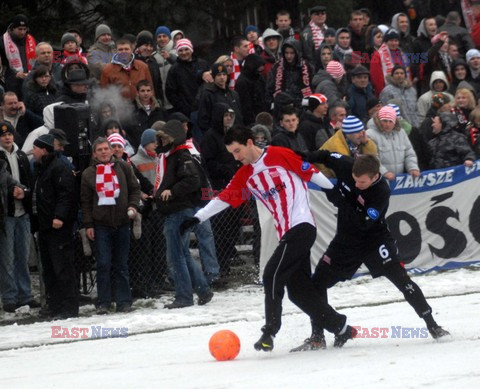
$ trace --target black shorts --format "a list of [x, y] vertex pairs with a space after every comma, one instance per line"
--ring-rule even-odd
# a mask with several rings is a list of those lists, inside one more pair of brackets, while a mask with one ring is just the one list
[[[339, 280], [344, 280], [351, 279], [362, 264], [365, 264], [374, 279], [384, 274], [384, 268], [390, 264], [401, 262], [398, 253], [398, 249], [393, 238], [388, 238], [371, 245], [368, 249], [358, 250], [354, 250], [337, 241], [332, 241], [321, 261], [328, 265], [331, 271], [337, 276]], [[320, 262], [319, 265], [324, 266]]]

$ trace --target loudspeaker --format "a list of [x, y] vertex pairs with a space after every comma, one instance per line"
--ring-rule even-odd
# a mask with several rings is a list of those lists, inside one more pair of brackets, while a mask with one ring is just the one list
[[69, 145], [65, 146], [64, 154], [73, 157], [77, 157], [86, 153], [90, 153], [91, 136], [90, 131], [90, 121], [91, 119], [90, 108], [87, 104], [79, 103], [75, 103], [73, 104], [62, 104], [54, 107], [54, 118], [55, 128], [62, 129], [66, 134]]

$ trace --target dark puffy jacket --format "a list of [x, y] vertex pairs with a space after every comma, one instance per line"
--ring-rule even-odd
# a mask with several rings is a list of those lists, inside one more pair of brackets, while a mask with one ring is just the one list
[[316, 93], [320, 93], [326, 96], [329, 104], [331, 106], [342, 100], [344, 96], [346, 96], [348, 90], [348, 86], [347, 75], [343, 76], [339, 84], [337, 84], [333, 77], [325, 70], [321, 69], [314, 75], [312, 82], [312, 87]]
[[7, 165], [6, 162], [0, 159], [0, 233], [2, 233], [4, 229], [4, 224], [5, 218], [11, 211], [9, 207], [9, 196], [13, 195], [13, 188], [17, 183], [6, 170]]
[[[300, 42], [291, 39], [285, 42], [282, 47], [282, 59], [274, 65], [269, 75], [267, 83], [266, 102], [269, 107], [273, 101], [275, 90], [277, 77], [282, 77], [282, 76], [277, 73], [281, 70], [281, 63], [283, 62], [284, 67], [283, 71], [282, 87], [281, 91], [287, 93], [294, 98], [296, 107], [300, 107], [302, 102], [303, 97], [302, 89], [305, 87], [303, 81], [302, 63], [305, 63], [307, 75], [308, 83], [307, 87], [310, 87], [313, 73], [313, 68], [310, 64], [305, 62], [301, 58]], [[294, 49], [296, 54], [296, 59], [293, 64], [289, 64], [285, 59], [285, 50], [288, 46]]]
[[[25, 193], [25, 197], [22, 201], [23, 206], [28, 214], [31, 214], [32, 210], [32, 199], [31, 194], [33, 190], [33, 180], [30, 163], [26, 154], [22, 151], [19, 148], [16, 152], [20, 177], [20, 183], [30, 190]], [[13, 194], [9, 194], [8, 199], [8, 216], [14, 216], [15, 209], [15, 205], [14, 201]], [[11, 174], [12, 170], [6, 155], [4, 151], [0, 151], [0, 160], [5, 161], [7, 171]]]
[[128, 137], [133, 146], [138, 149], [143, 131], [147, 129], [152, 128], [153, 123], [157, 121], [162, 121], [166, 120], [166, 117], [164, 111], [160, 105], [159, 106], [158, 100], [154, 98], [151, 108], [150, 114], [147, 113], [142, 105], [139, 100], [138, 95], [134, 102], [135, 107], [134, 114], [131, 118], [136, 122], [130, 123], [125, 126]]
[[212, 128], [207, 131], [203, 137], [201, 145], [202, 155], [205, 161], [207, 172], [211, 181], [213, 190], [220, 190], [225, 188], [237, 170], [241, 167], [241, 163], [235, 160], [231, 153], [229, 153], [224, 144], [224, 138], [225, 132], [223, 124], [223, 118], [224, 114], [229, 108], [226, 104], [218, 103], [214, 105], [212, 113]]
[[173, 106], [175, 110], [183, 113], [188, 117], [190, 117], [191, 112], [197, 110], [195, 106], [198, 89], [203, 82], [202, 75], [205, 71], [208, 71], [208, 65], [206, 61], [194, 57], [192, 61], [188, 62], [183, 61], [177, 57], [177, 61], [170, 69], [167, 76], [165, 93], [168, 100]]
[[81, 94], [73, 92], [67, 85], [64, 85], [60, 90], [58, 94], [57, 95], [55, 102], [62, 102], [66, 104], [83, 103], [87, 100], [87, 94]]
[[440, 117], [442, 121], [442, 130], [428, 142], [432, 154], [430, 168], [433, 169], [439, 169], [463, 164], [467, 160], [475, 161], [475, 154], [469, 144], [466, 136], [454, 130], [456, 119], [454, 115], [450, 113], [441, 113]]
[[267, 110], [265, 99], [265, 81], [258, 71], [260, 67], [265, 65], [265, 60], [257, 54], [251, 54], [246, 57], [239, 77], [235, 85], [235, 89], [238, 94], [240, 99], [240, 103], [244, 124], [249, 125], [255, 122], [256, 115], [259, 113]]
[[31, 80], [26, 81], [26, 85], [24, 99], [26, 107], [30, 110], [35, 114], [41, 117], [43, 116], [43, 110], [46, 106], [51, 104], [56, 101], [56, 96], [57, 90], [53, 79], [51, 79], [49, 84], [45, 88], [36, 83], [33, 79], [29, 79]]
[[142, 56], [138, 53], [135, 53], [135, 59], [139, 60], [147, 65], [152, 79], [154, 90], [155, 97], [162, 102], [164, 101], [163, 85], [158, 64], [153, 55], [146, 58]]
[[202, 92], [199, 100], [198, 115], [198, 126], [205, 132], [212, 127], [212, 112], [214, 104], [218, 103], [222, 103], [226, 104], [235, 111], [235, 124], [243, 124], [243, 119], [240, 101], [240, 98], [237, 92], [229, 89], [228, 84], [224, 90], [212, 83], [205, 85]]
[[279, 146], [288, 148], [295, 151], [309, 151], [302, 136], [298, 130], [294, 133], [290, 132], [286, 130], [281, 126], [277, 126], [273, 133], [271, 145], [274, 146]]
[[36, 164], [36, 182], [35, 186], [37, 215], [38, 227], [41, 232], [52, 228], [52, 222], [54, 218], [62, 220], [65, 226], [72, 225], [77, 216], [78, 192], [75, 183], [75, 179], [71, 170], [59, 159], [55, 153], [51, 153], [44, 157], [41, 164]]
[[319, 118], [315, 116], [312, 112], [306, 111], [303, 115], [299, 124], [297, 132], [302, 136], [305, 143], [309, 151], [314, 151], [319, 149], [327, 139], [331, 137], [334, 133], [333, 129], [329, 129], [329, 120], [327, 117], [323, 118]]

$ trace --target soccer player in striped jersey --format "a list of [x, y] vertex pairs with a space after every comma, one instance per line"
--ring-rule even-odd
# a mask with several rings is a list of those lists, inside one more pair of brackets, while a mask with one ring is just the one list
[[230, 206], [238, 207], [252, 196], [262, 202], [272, 215], [279, 240], [279, 244], [264, 268], [263, 281], [265, 292], [265, 316], [266, 324], [262, 328], [263, 334], [254, 345], [256, 350], [271, 351], [273, 347], [273, 339], [281, 326], [282, 302], [286, 286], [290, 300], [306, 313], [314, 321], [319, 320], [327, 330], [335, 334], [335, 347], [341, 347], [348, 340], [356, 335], [356, 330], [346, 323], [346, 316], [338, 313], [322, 299], [313, 285], [311, 277], [310, 250], [316, 238], [316, 227], [310, 208], [307, 190], [307, 182], [311, 182], [330, 190], [333, 186], [327, 178], [308, 162], [302, 162], [301, 158], [290, 149], [272, 146], [262, 149], [256, 146], [251, 130], [243, 127], [235, 127], [227, 131], [224, 142], [229, 152], [243, 164], [223, 191], [205, 207], [197, 212], [195, 216], [182, 224], [181, 229], [185, 231], [193, 226], [206, 220]]

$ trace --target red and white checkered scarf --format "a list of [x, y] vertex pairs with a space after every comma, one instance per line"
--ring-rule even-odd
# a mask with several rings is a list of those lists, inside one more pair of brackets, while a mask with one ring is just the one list
[[115, 205], [116, 203], [115, 199], [119, 197], [120, 191], [120, 187], [117, 176], [115, 170], [111, 167], [115, 164], [111, 163], [104, 164], [97, 164], [96, 169], [96, 191], [98, 195], [99, 199], [98, 204], [99, 206], [106, 205]]
[[[320, 46], [324, 40], [324, 34], [323, 31], [325, 30], [319, 27], [312, 21], [310, 21], [309, 24], [310, 28], [311, 28], [315, 50], [319, 49]], [[326, 26], [323, 27], [326, 28]]]
[[236, 82], [241, 72], [241, 66], [238, 60], [234, 55], [232, 51], [231, 56], [231, 57], [233, 61], [233, 65], [234, 67], [233, 71], [230, 75], [229, 89], [234, 91]]

